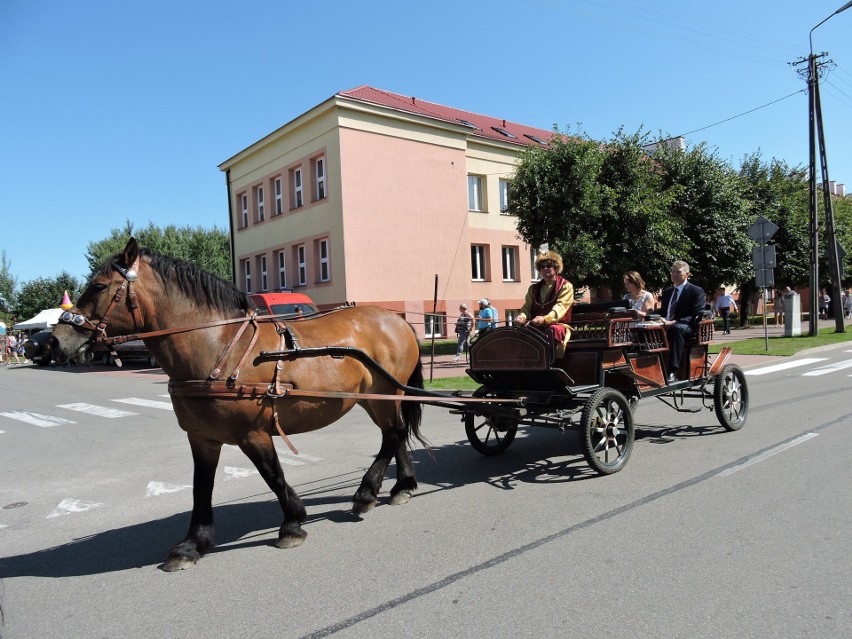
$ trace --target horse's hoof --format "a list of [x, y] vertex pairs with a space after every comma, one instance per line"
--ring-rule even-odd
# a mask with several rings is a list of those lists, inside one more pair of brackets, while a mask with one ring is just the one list
[[289, 535], [279, 538], [275, 544], [275, 546], [281, 549], [293, 548], [302, 545], [308, 533], [302, 532], [302, 535]]
[[170, 556], [159, 568], [165, 572], [173, 572], [190, 568], [194, 566], [198, 561], [185, 556]]
[[392, 505], [400, 505], [405, 504], [409, 502], [411, 498], [411, 493], [408, 491], [401, 491], [391, 496], [390, 503]]
[[352, 513], [356, 515], [362, 515], [368, 512], [373, 509], [376, 504], [375, 500], [368, 502], [353, 502]]

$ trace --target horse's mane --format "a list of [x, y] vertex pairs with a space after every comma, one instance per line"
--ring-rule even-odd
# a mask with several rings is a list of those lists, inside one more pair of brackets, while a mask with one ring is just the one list
[[[246, 294], [239, 290], [231, 283], [190, 262], [157, 253], [145, 248], [139, 248], [140, 259], [145, 260], [159, 276], [167, 287], [175, 283], [182, 294], [198, 305], [225, 312], [238, 312], [247, 313], [251, 305]], [[122, 254], [118, 254], [105, 261], [101, 269], [101, 273], [108, 276], [112, 273], [116, 264], [121, 262]]]

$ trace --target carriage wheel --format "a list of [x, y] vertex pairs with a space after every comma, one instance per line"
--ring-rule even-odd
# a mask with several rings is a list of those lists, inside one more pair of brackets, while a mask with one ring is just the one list
[[604, 387], [595, 391], [584, 406], [581, 421], [584, 443], [583, 455], [591, 467], [597, 472], [604, 475], [612, 474], [621, 470], [626, 463], [632, 451], [635, 435], [635, 429], [632, 411], [627, 399], [619, 391]]
[[736, 365], [730, 364], [725, 366], [715, 380], [714, 393], [714, 406], [716, 415], [721, 425], [729, 431], [735, 431], [741, 429], [745, 423], [748, 411], [749, 399], [746, 381], [742, 369]]
[[[466, 412], [464, 418], [466, 436], [475, 450], [484, 455], [491, 456], [504, 452], [515, 438], [518, 427], [517, 418], [500, 415], [478, 415], [471, 412]], [[491, 394], [481, 388], [472, 395], [476, 397], [486, 397]]]

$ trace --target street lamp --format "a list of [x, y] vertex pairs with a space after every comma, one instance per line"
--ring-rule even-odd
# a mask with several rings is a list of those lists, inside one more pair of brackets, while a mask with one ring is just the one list
[[809, 332], [812, 337], [818, 334], [818, 324], [816, 312], [818, 307], [817, 298], [819, 284], [818, 271], [818, 227], [816, 181], [815, 130], [819, 138], [821, 172], [826, 220], [827, 245], [831, 278], [834, 284], [832, 293], [835, 312], [836, 332], [845, 332], [842, 312], [838, 312], [841, 296], [841, 280], [840, 261], [837, 247], [834, 223], [833, 209], [829, 187], [829, 180], [819, 94], [818, 73], [813, 48], [812, 37], [814, 30], [834, 16], [852, 7], [852, 1], [849, 1], [810, 30], [809, 37], [810, 52], [808, 61], [809, 117], [809, 184], [810, 206], [810, 252], [811, 256]]

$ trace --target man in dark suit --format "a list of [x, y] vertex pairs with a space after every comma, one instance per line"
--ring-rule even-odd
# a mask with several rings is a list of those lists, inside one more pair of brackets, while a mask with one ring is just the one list
[[664, 290], [662, 294], [661, 305], [661, 311], [666, 325], [670, 351], [669, 355], [668, 382], [677, 381], [677, 371], [679, 367], [686, 339], [694, 335], [694, 318], [701, 313], [705, 306], [705, 290], [687, 281], [690, 275], [688, 263], [681, 261], [674, 261], [671, 270], [671, 279], [673, 286]]

